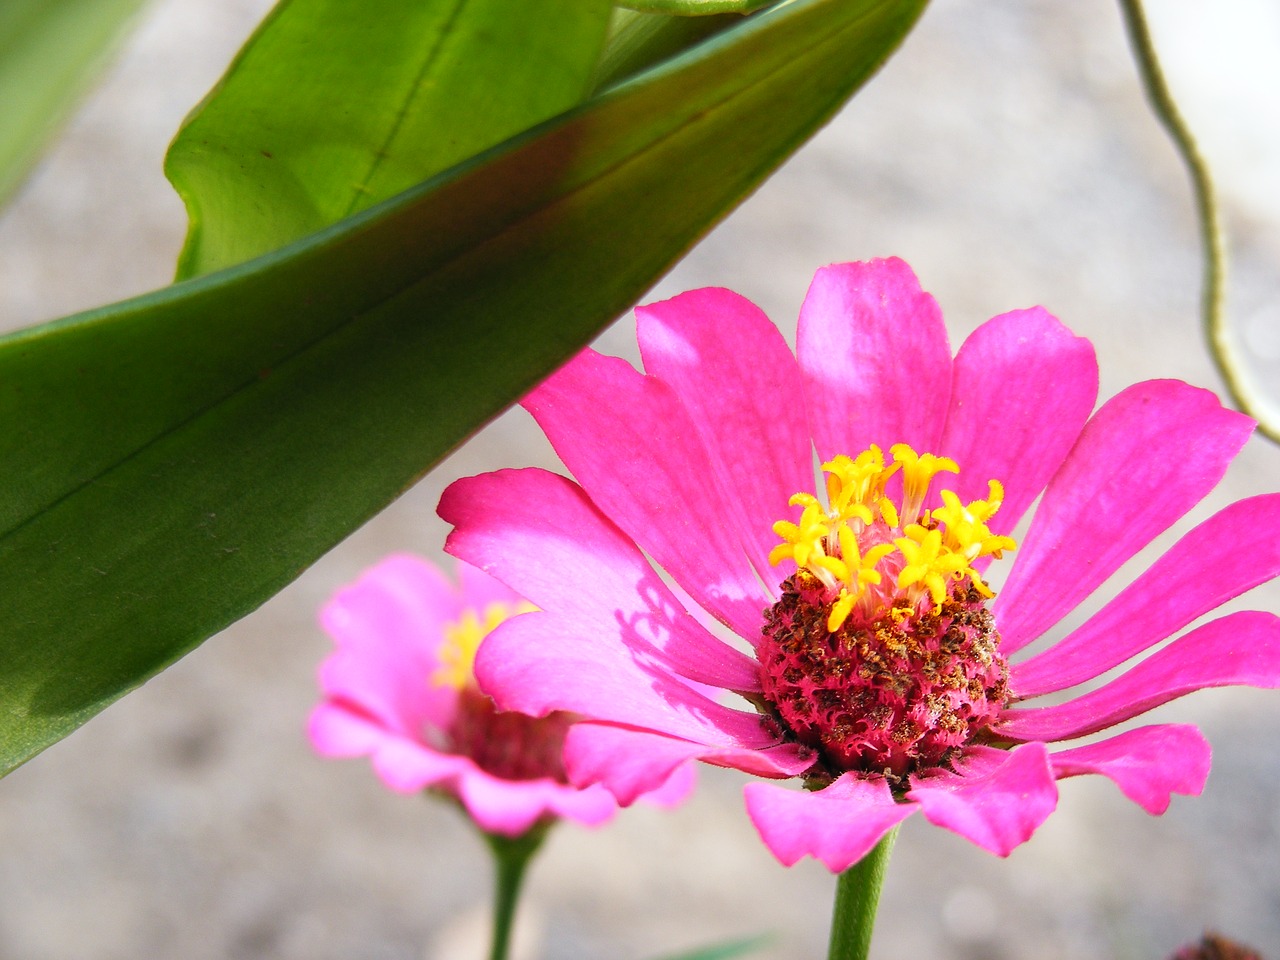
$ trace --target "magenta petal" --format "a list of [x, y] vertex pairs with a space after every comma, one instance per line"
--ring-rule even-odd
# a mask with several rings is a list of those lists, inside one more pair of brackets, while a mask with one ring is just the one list
[[325, 757], [353, 757], [369, 755], [388, 739], [389, 734], [386, 726], [350, 705], [325, 700], [315, 707], [309, 717], [307, 727], [308, 736], [316, 752]]
[[486, 832], [511, 837], [522, 835], [541, 819], [550, 816], [566, 817], [588, 826], [598, 825], [612, 818], [618, 809], [611, 796], [601, 788], [581, 790], [545, 778], [523, 781], [516, 781], [497, 778], [476, 767], [460, 777], [456, 790], [459, 799], [477, 824]]
[[671, 809], [683, 803], [693, 792], [697, 783], [697, 766], [693, 763], [686, 763], [675, 770], [664, 783], [640, 797], [646, 804], [662, 809]]
[[1055, 741], [1088, 735], [1145, 712], [1171, 700], [1203, 688], [1228, 685], [1246, 685], [1263, 688], [1280, 687], [1280, 618], [1266, 612], [1242, 611], [1212, 621], [1175, 640], [1111, 682], [1064, 704], [1047, 707], [1005, 710], [996, 728], [998, 734], [1018, 740]]
[[1252, 419], [1223, 408], [1213, 393], [1175, 381], [1149, 381], [1128, 388], [1103, 406], [1087, 424], [1075, 448], [1049, 484], [994, 608], [1002, 637], [1002, 652], [1009, 655], [1041, 635], [1149, 542], [1203, 498], [1217, 484], [1253, 429]]
[[737, 537], [737, 524], [725, 524], [724, 515], [736, 508], [733, 498], [723, 488], [698, 429], [669, 386], [654, 378], [642, 375], [624, 361], [585, 350], [522, 401], [593, 503], [679, 583], [695, 601], [743, 636], [752, 637], [759, 631], [761, 610], [771, 602]]
[[749, 783], [744, 790], [748, 813], [767, 847], [783, 865], [791, 866], [806, 855], [815, 857], [834, 872], [842, 872], [858, 862], [895, 826], [916, 811], [916, 804], [895, 802], [887, 783], [882, 777], [867, 777], [846, 773], [824, 789], [814, 792], [792, 789], [761, 783]]
[[1041, 307], [1001, 314], [981, 326], [963, 343], [955, 359], [950, 408], [939, 452], [960, 464], [959, 476], [945, 478], [963, 502], [987, 498], [990, 478], [1002, 482], [1006, 499], [990, 525], [995, 533], [1008, 534], [1055, 473], [1074, 444], [1094, 407], [1098, 388], [1098, 367], [1091, 343], [1075, 335]]
[[968, 747], [953, 774], [949, 772], [913, 779], [909, 799], [917, 802], [926, 818], [935, 825], [947, 828], [989, 851], [1003, 857], [1027, 840], [1056, 807], [1058, 794], [1047, 752], [1043, 744], [1026, 744], [1008, 752], [984, 747]]
[[812, 765], [813, 756], [791, 744], [759, 749], [708, 746], [647, 731], [600, 724], [578, 723], [570, 728], [565, 744], [565, 762], [571, 781], [581, 784], [601, 783], [625, 806], [643, 795], [664, 789], [663, 784], [694, 760], [701, 760], [760, 776], [778, 778], [798, 775]]
[[1200, 795], [1210, 770], [1211, 747], [1198, 729], [1190, 725], [1154, 725], [1127, 731], [1109, 739], [1053, 754], [1051, 758], [1055, 775], [1058, 779], [1085, 774], [1100, 774], [1111, 779], [1128, 798], [1153, 815], [1162, 814], [1169, 806], [1172, 794]]
[[1033, 658], [1012, 667], [1010, 686], [1016, 696], [1025, 698], [1064, 689], [1099, 675], [1169, 636], [1242, 592], [1280, 575], [1280, 494], [1269, 494], [1234, 503], [1193, 529], [1111, 602], [1063, 640]]
[[518, 606], [526, 599], [504, 584], [474, 566], [460, 561], [457, 565], [457, 574], [460, 591], [465, 601], [465, 606], [480, 614], [493, 604], [502, 604], [512, 608]]
[[627, 806], [643, 795], [660, 788], [676, 772], [698, 756], [704, 746], [644, 731], [580, 721], [570, 728], [565, 740], [564, 758], [566, 771], [571, 781], [579, 785], [602, 784], [622, 805]]
[[441, 753], [408, 739], [388, 736], [371, 755], [372, 766], [379, 777], [389, 788], [401, 793], [415, 793], [429, 786], [439, 786], [452, 793], [458, 778], [466, 771], [476, 769], [473, 761], [460, 755]]
[[[573, 657], [588, 660], [596, 649], [607, 659], [629, 659], [632, 654], [660, 662], [686, 678], [747, 693], [759, 689], [758, 666], [752, 658], [717, 639], [685, 611], [633, 542], [604, 517], [573, 482], [542, 469], [508, 470], [460, 480], [447, 488], [438, 506], [441, 517], [455, 525], [445, 549], [498, 578], [541, 609], [559, 617], [565, 633], [558, 646], [578, 647]], [[763, 613], [757, 609], [754, 631], [758, 634]]]
[[557, 709], [581, 714], [585, 718], [659, 731], [668, 735], [715, 746], [761, 748], [775, 745], [777, 738], [766, 731], [758, 715], [724, 707], [671, 676], [661, 665], [637, 660], [624, 645], [606, 638], [584, 634], [593, 643], [582, 644], [583, 633], [577, 626], [545, 613], [530, 613], [505, 622], [486, 638], [477, 654], [475, 670], [479, 686], [501, 706], [539, 717]]
[[768, 582], [777, 583], [794, 571], [794, 567], [773, 576], [767, 557], [777, 540], [771, 529], [775, 521], [791, 518], [794, 512], [787, 501], [795, 492], [812, 490], [815, 480], [800, 370], [780, 331], [756, 305], [732, 291], [712, 288], [691, 291], [666, 301], [636, 308], [638, 340], [646, 372], [669, 384], [694, 422], [729, 495], [734, 498], [732, 508], [719, 513], [739, 525], [739, 536], [751, 559]]
[[424, 725], [445, 726], [451, 718], [456, 693], [450, 688], [429, 683], [438, 664], [437, 653], [445, 624], [459, 616], [465, 604], [461, 595], [442, 573], [424, 560], [408, 555], [392, 555], [363, 573], [357, 581], [339, 590], [322, 608], [319, 621], [338, 647], [321, 666], [320, 679], [325, 696], [353, 702], [394, 730], [413, 738]]
[[937, 452], [951, 392], [951, 353], [946, 331], [937, 302], [922, 290], [913, 272], [902, 260], [892, 259], [831, 265], [817, 271], [801, 308], [797, 336], [797, 354], [803, 374], [811, 425], [820, 457], [825, 460], [842, 453], [853, 457], [874, 442], [887, 452], [894, 443], [908, 443], [920, 451]]

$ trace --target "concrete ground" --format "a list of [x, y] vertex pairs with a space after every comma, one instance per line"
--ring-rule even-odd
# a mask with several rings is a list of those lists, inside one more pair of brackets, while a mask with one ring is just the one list
[[[446, 804], [388, 794], [361, 761], [323, 762], [312, 755], [301, 730], [316, 695], [314, 671], [330, 644], [314, 624], [314, 610], [332, 590], [392, 549], [437, 555], [445, 530], [433, 512], [440, 490], [456, 477], [511, 464], [549, 463], [549, 450], [524, 416], [508, 414], [265, 606], [0, 783], [0, 959], [185, 958], [464, 960], [483, 956], [489, 875], [483, 847]], [[1105, 397], [1138, 378], [1169, 377], [1220, 387], [1197, 330], [1197, 246], [1184, 173], [1142, 102], [1114, 3], [936, 1], [901, 52], [855, 102], [658, 286], [654, 298], [699, 285], [728, 285], [757, 300], [789, 331], [812, 271], [824, 262], [896, 254], [910, 261], [946, 312], [955, 342], [991, 314], [1040, 302], [1098, 345]], [[1031, 841], [1003, 862], [915, 818], [904, 827], [885, 890], [874, 954], [947, 960], [1155, 960], [1213, 927], [1280, 958], [1280, 695], [1236, 690], [1203, 693], [1161, 709], [1159, 718], [1200, 722], [1215, 746], [1215, 768], [1202, 798], [1178, 798], [1164, 818], [1149, 818], [1100, 778], [1064, 783], [1060, 809]], [[14, 329], [165, 284], [185, 226], [182, 208], [159, 173], [164, 144], [267, 6], [262, 0], [156, 0], [113, 73], [0, 221], [0, 326]], [[780, 868], [763, 849], [742, 811], [740, 775], [706, 769], [695, 799], [671, 815], [637, 807], [598, 833], [562, 826], [531, 873], [522, 956], [550, 960], [643, 960], [746, 933], [773, 933], [760, 959], [822, 957], [834, 882], [820, 865]], [[1263, 373], [1280, 379], [1280, 15], [1268, 0], [1215, 5], [1224, 30], [1193, 0], [1150, 0], [1163, 43], [1224, 184], [1235, 258], [1231, 305]], [[1280, 449], [1255, 438], [1193, 521], [1233, 499], [1280, 487]], [[611, 353], [633, 350], [626, 320], [601, 339]], [[1259, 589], [1244, 605], [1280, 611], [1280, 588]]]

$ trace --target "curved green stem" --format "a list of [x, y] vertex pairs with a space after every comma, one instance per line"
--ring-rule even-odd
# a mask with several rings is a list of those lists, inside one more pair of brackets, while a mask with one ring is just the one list
[[1170, 137], [1189, 174], [1195, 198], [1204, 264], [1201, 301], [1202, 323], [1212, 356], [1232, 396], [1241, 409], [1258, 419], [1261, 431], [1273, 440], [1280, 441], [1280, 417], [1246, 375], [1244, 364], [1228, 329], [1225, 307], [1227, 256], [1216, 192], [1206, 163], [1169, 90], [1157, 57], [1140, 0], [1119, 0], [1130, 45], [1137, 63], [1146, 96], [1157, 118]]
[[490, 833], [483, 833], [494, 857], [495, 869], [495, 899], [493, 917], [493, 932], [490, 960], [506, 960], [509, 949], [513, 923], [522, 882], [528, 865], [540, 847], [549, 829], [550, 824], [538, 824], [521, 836], [512, 838]]
[[828, 960], [867, 960], [880, 893], [890, 856], [898, 831], [895, 826], [861, 861], [839, 875], [834, 906]]

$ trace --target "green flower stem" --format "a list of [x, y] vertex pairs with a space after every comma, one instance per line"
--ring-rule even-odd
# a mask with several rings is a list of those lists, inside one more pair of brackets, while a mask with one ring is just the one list
[[890, 856], [898, 831], [896, 826], [863, 859], [840, 875], [837, 883], [828, 960], [867, 960], [880, 893]]
[[1196, 204], [1203, 258], [1203, 270], [1201, 304], [1202, 323], [1212, 356], [1232, 396], [1241, 409], [1258, 419], [1260, 430], [1273, 440], [1280, 441], [1280, 425], [1261, 390], [1249, 381], [1244, 364], [1229, 331], [1225, 308], [1227, 262], [1226, 247], [1215, 188], [1206, 163], [1168, 87], [1154, 48], [1141, 0], [1119, 0], [1128, 37], [1147, 99], [1155, 115], [1171, 139], [1190, 177]]
[[550, 827], [550, 822], [536, 825], [519, 837], [512, 838], [490, 833], [483, 834], [494, 856], [495, 870], [495, 899], [493, 917], [493, 933], [490, 960], [506, 960], [509, 948], [515, 914], [522, 883], [527, 867], [540, 847]]

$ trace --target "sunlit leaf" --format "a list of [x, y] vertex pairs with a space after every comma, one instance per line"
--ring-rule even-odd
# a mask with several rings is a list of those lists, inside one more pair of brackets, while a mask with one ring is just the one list
[[687, 17], [724, 13], [749, 13], [767, 5], [774, 0], [620, 0], [620, 6], [640, 12], [655, 13]]
[[628, 307], [702, 235], [837, 110], [910, 30], [924, 0], [799, 0], [751, 18], [564, 115], [371, 210], [271, 255], [137, 299], [0, 340], [0, 704], [0, 770], [20, 763], [277, 591]]
[[1, 0], [0, 5], [0, 205], [6, 201], [41, 154], [52, 135], [90, 85], [122, 39], [131, 16], [140, 8], [144, 0]]
[[166, 156], [166, 173], [186, 203], [191, 224], [177, 272], [181, 279], [230, 266], [275, 249], [373, 205], [541, 121], [576, 105], [587, 94], [611, 12], [610, 0], [547, 0], [514, 4], [509, 0], [429, 0], [369, 4], [338, 0], [289, 0], [280, 4], [254, 34], [207, 102], [186, 121]]

